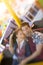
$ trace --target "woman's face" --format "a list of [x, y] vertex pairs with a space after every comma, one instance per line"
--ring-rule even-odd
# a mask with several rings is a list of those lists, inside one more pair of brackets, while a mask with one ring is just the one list
[[23, 32], [21, 31], [23, 30], [19, 30], [17, 34], [17, 37], [21, 39], [24, 39], [25, 36]]

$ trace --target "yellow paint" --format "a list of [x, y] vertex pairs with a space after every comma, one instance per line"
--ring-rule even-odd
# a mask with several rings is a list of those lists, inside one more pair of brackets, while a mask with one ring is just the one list
[[20, 27], [21, 23], [20, 19], [18, 18], [16, 14], [13, 10], [9, 3], [8, 4], [8, 0], [3, 0], [7, 7], [9, 11], [13, 17], [13, 18], [18, 26]]
[[0, 53], [0, 63], [3, 58], [3, 55], [4, 54]]
[[2, 30], [0, 30], [0, 39], [2, 36]]
[[41, 6], [42, 8], [43, 6], [43, 0], [38, 0]]
[[26, 64], [29, 65], [43, 65], [43, 62], [34, 62], [36, 63]]

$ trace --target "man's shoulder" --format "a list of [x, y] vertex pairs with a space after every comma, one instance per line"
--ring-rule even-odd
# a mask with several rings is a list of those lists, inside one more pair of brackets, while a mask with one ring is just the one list
[[35, 30], [34, 35], [42, 36], [43, 34], [43, 33], [36, 31]]
[[39, 32], [35, 31], [33, 35], [33, 40], [36, 44], [43, 43], [43, 34]]
[[42, 33], [35, 31], [33, 34], [33, 38], [36, 39], [42, 39], [43, 37], [43, 33]]

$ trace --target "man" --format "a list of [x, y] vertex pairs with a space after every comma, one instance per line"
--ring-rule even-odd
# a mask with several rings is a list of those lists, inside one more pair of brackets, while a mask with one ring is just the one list
[[23, 32], [26, 36], [27, 38], [30, 37], [32, 38], [34, 43], [35, 43], [36, 47], [36, 51], [31, 55], [21, 62], [19, 65], [25, 65], [26, 63], [31, 61], [41, 54], [42, 49], [43, 45], [43, 34], [39, 32], [34, 31], [33, 33], [33, 31], [29, 25], [27, 24], [29, 23], [22, 23], [21, 27], [22, 27]]

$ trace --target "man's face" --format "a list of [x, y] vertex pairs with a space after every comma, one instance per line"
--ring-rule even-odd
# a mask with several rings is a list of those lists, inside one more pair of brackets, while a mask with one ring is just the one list
[[26, 25], [22, 27], [23, 32], [27, 37], [30, 36], [31, 32], [30, 33], [30, 28]]

